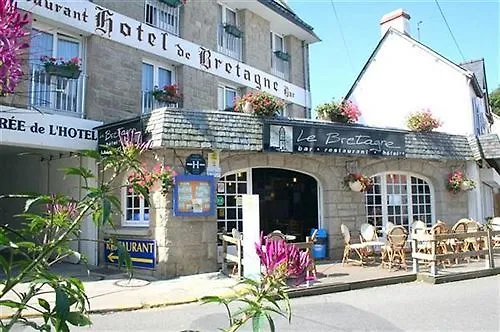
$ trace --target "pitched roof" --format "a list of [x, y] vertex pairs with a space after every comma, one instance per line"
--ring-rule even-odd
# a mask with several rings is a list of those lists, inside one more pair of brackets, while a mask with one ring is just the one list
[[491, 160], [496, 159], [500, 159], [500, 139], [497, 134], [487, 134], [476, 137], [470, 137], [469, 140], [470, 146], [476, 160], [482, 159]]
[[401, 32], [394, 28], [390, 27], [382, 37], [373, 51], [352, 85], [344, 98], [348, 99], [361, 79], [376, 55], [384, 43], [388, 38], [389, 35], [393, 34], [402, 38], [419, 46], [423, 49], [428, 52], [435, 57], [450, 65], [464, 75], [471, 79], [471, 83], [476, 94], [481, 97], [483, 96], [483, 92], [476, 78], [473, 73], [468, 70], [463, 68], [445, 57], [429, 47], [416, 40], [410, 36]]
[[442, 133], [433, 132], [429, 133], [407, 132], [405, 139], [406, 145], [406, 157], [409, 158], [425, 159], [440, 160], [473, 160], [474, 156], [466, 136], [457, 135], [453, 135]]
[[485, 70], [484, 65], [484, 59], [480, 59], [478, 60], [472, 60], [462, 63], [459, 64], [461, 67], [471, 72], [475, 75], [478, 82], [482, 89], [485, 90], [487, 89], [486, 82]]
[[143, 116], [146, 124], [146, 130], [151, 132], [153, 141], [153, 146], [157, 147], [174, 148], [200, 148], [219, 149], [241, 151], [261, 151], [263, 146], [262, 137], [263, 130], [262, 126], [262, 122], [258, 121], [255, 117], [248, 114], [227, 112], [223, 111], [199, 111], [171, 109], [166, 108], [154, 110], [151, 114]]

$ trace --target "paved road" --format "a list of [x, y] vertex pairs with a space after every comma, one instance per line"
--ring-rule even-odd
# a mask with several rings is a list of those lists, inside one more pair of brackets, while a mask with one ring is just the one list
[[[284, 331], [388, 331], [500, 331], [500, 276], [491, 277], [439, 285], [432, 285], [424, 283], [411, 283], [339, 293], [296, 299], [292, 300], [293, 316], [291, 326], [285, 319], [277, 318], [277, 331]], [[94, 324], [91, 328], [81, 328], [77, 331], [170, 331], [174, 332], [187, 331], [216, 331], [220, 327], [225, 327], [226, 319], [223, 307], [216, 305], [205, 305], [191, 304], [160, 309], [97, 315], [91, 317]], [[248, 328], [243, 331], [252, 330]]]

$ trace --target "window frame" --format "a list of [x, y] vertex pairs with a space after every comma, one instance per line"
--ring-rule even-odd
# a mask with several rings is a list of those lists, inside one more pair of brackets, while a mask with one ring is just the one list
[[[85, 64], [83, 55], [85, 46], [84, 39], [80, 36], [71, 33], [66, 31], [62, 32], [61, 29], [49, 26], [49, 25], [38, 22], [33, 22], [31, 28], [31, 32], [34, 30], [48, 34], [52, 35], [52, 54], [37, 54], [35, 59], [31, 58], [30, 61], [32, 63], [38, 63], [41, 56], [45, 55], [54, 57], [59, 58], [58, 51], [58, 43], [57, 43], [59, 39], [66, 40], [72, 42], [78, 43], [79, 46], [78, 51], [78, 58], [81, 59], [81, 66], [82, 72], [84, 72]], [[71, 59], [63, 59], [67, 61]], [[30, 51], [30, 58], [32, 55]], [[32, 35], [31, 38], [35, 38]]]
[[237, 10], [234, 9], [220, 2], [217, 2], [217, 3], [222, 11], [221, 14], [221, 22], [219, 22], [223, 25], [227, 23], [227, 12], [228, 10], [235, 14], [235, 25], [238, 26], [238, 19]]
[[[160, 88], [162, 87], [158, 85], [159, 73], [159, 69], [162, 69], [170, 71], [171, 75], [171, 83], [169, 84], [176, 84], [176, 79], [175, 66], [167, 63], [161, 63], [156, 61], [152, 61], [149, 59], [143, 59], [141, 65], [141, 76], [142, 74], [142, 64], [145, 64], [153, 66], [153, 90], [155, 87]], [[142, 81], [141, 83], [141, 90], [143, 90]]]
[[[239, 95], [239, 90], [237, 87], [229, 85], [223, 84], [219, 84], [217, 87], [217, 106], [219, 110], [225, 110], [230, 107], [234, 107], [235, 105], [235, 103], [233, 103], [233, 106], [227, 106], [226, 103], [227, 98], [226, 97], [226, 92], [229, 90], [231, 90], [235, 92], [235, 97], [236, 99]], [[224, 107], [222, 108], [219, 107], [220, 103], [219, 96], [219, 89], [222, 88], [223, 90], [224, 96], [223, 103]]]
[[[429, 186], [430, 206], [430, 223], [425, 223], [428, 228], [436, 223], [435, 198], [435, 190], [433, 185], [429, 178], [412, 172], [396, 171], [387, 171], [372, 175], [371, 178], [380, 177], [380, 191], [381, 201], [380, 203], [382, 222], [381, 226], [374, 225], [378, 231], [383, 233], [389, 221], [388, 209], [389, 205], [388, 201], [389, 197], [387, 191], [387, 176], [393, 174], [393, 175], [406, 176], [406, 190], [407, 202], [406, 204], [408, 208], [407, 215], [408, 213], [408, 231], [410, 231], [411, 225], [415, 221], [420, 219], [414, 217], [417, 215], [421, 214], [413, 211], [414, 204], [420, 206], [420, 197], [417, 202], [413, 202], [413, 196], [423, 197], [428, 194], [419, 193], [413, 194], [412, 179], [413, 178], [424, 181], [425, 185]], [[368, 195], [374, 195], [372, 191], [367, 191], [365, 194], [365, 218], [366, 222], [369, 222], [369, 218], [373, 217], [373, 214], [369, 215], [368, 212]], [[372, 205], [376, 206], [379, 204], [374, 204]], [[426, 205], [425, 200], [423, 205]], [[403, 213], [399, 213], [400, 216]]]
[[[121, 202], [122, 210], [121, 225], [124, 227], [132, 227], [145, 228], [150, 226], [151, 218], [151, 205], [145, 206], [147, 202], [144, 198], [139, 197], [139, 210], [140, 220], [127, 220], [127, 210], [134, 208], [127, 205], [128, 199], [130, 197], [134, 198], [135, 194], [128, 191], [129, 187], [125, 185], [125, 186], [121, 188]], [[148, 209], [149, 217], [146, 221], [145, 217], [145, 211], [146, 207]]]

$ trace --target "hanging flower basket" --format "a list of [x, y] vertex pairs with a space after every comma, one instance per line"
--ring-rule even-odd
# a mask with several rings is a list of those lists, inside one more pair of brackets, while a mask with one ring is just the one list
[[369, 191], [373, 187], [373, 183], [372, 179], [364, 175], [355, 173], [349, 173], [344, 179], [344, 186], [349, 189], [356, 192], [364, 192]]
[[79, 61], [80, 63], [80, 59], [76, 57], [73, 58], [68, 61], [64, 61], [62, 58], [58, 59], [53, 57], [43, 56], [39, 59], [43, 62], [45, 68], [45, 72], [50, 75], [62, 77], [72, 79], [76, 79], [80, 77], [81, 71]]
[[449, 174], [447, 180], [446, 187], [450, 192], [457, 193], [461, 191], [467, 191], [471, 190], [475, 187], [475, 183], [473, 180], [468, 178], [462, 170], [458, 169], [453, 172]]

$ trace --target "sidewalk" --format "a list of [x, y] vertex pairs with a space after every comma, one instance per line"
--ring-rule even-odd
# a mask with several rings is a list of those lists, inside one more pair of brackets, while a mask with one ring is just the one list
[[[84, 284], [85, 290], [90, 302], [90, 313], [130, 310], [194, 302], [205, 295], [227, 295], [232, 294], [231, 287], [237, 284], [237, 280], [225, 276], [218, 272], [195, 275], [166, 280], [159, 280], [149, 277], [143, 277], [137, 274], [130, 280], [125, 274], [115, 269], [98, 268], [92, 269], [89, 274], [85, 266], [66, 263], [58, 265], [54, 270], [61, 275], [78, 277]], [[1, 307], [0, 318], [4, 318], [12, 313], [5, 307]], [[43, 296], [52, 306], [56, 300], [52, 294]], [[26, 288], [26, 285], [20, 285], [16, 288], [19, 292]], [[32, 315], [37, 312], [26, 310], [25, 314]], [[37, 304], [36, 300], [32, 303]]]
[[[203, 296], [212, 295], [226, 296], [234, 293], [231, 287], [235, 286], [238, 281], [217, 272], [181, 277], [168, 280], [157, 280], [153, 278], [141, 276], [138, 272], [130, 281], [124, 273], [117, 270], [100, 267], [92, 267], [89, 272], [84, 265], [61, 263], [53, 269], [59, 275], [76, 277], [83, 281], [90, 304], [90, 313], [98, 313], [131, 310], [195, 302]], [[318, 279], [307, 285], [302, 285], [289, 289], [289, 297], [295, 297], [313, 295], [415, 281], [417, 277], [411, 269], [411, 260], [407, 270], [395, 270], [391, 271], [381, 268], [377, 265], [362, 267], [328, 261], [319, 261], [317, 265]], [[467, 278], [481, 277], [486, 262], [482, 261], [459, 265], [440, 271], [443, 276], [455, 275], [470, 272]], [[1, 307], [0, 319], [8, 316], [13, 312], [5, 307]], [[43, 297], [48, 300], [52, 306], [55, 301], [54, 295], [47, 295]], [[20, 291], [26, 290], [26, 285], [20, 285], [16, 289]], [[500, 255], [496, 255], [496, 266], [500, 266]], [[25, 315], [34, 315], [36, 311], [26, 311]], [[496, 269], [495, 273], [500, 273], [500, 269]], [[32, 304], [37, 305], [36, 298]]]

